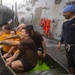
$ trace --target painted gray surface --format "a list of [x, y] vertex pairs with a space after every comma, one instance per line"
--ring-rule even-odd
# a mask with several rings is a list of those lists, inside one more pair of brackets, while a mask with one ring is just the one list
[[64, 45], [61, 45], [61, 50], [59, 51], [57, 51], [57, 47], [58, 41], [56, 40], [51, 40], [44, 37], [44, 39], [46, 43], [47, 50], [47, 54], [51, 56], [55, 59], [62, 65], [66, 68], [68, 69], [67, 61], [66, 54], [64, 47]]
[[[59, 40], [61, 36], [62, 26], [64, 18], [63, 15], [63, 9], [66, 5], [67, 2], [69, 2], [69, 0], [61, 0], [61, 3], [57, 4], [55, 4], [55, 0], [31, 0], [33, 1], [35, 1], [33, 6], [31, 3], [32, 2], [27, 3], [26, 6], [18, 10], [19, 13], [21, 11], [26, 14], [18, 14], [19, 21], [21, 17], [24, 16], [25, 18], [26, 25], [27, 24], [32, 24], [32, 23], [34, 20], [35, 12], [36, 8], [41, 7], [42, 7], [42, 12], [41, 16], [39, 17], [43, 18], [41, 17], [47, 18], [51, 20], [51, 31], [52, 33], [54, 38]], [[55, 23], [57, 26], [53, 28], [54, 22], [53, 24], [53, 20], [55, 20]], [[26, 9], [26, 7], [29, 7], [30, 9], [28, 12]], [[43, 9], [43, 7], [47, 6], [48, 9], [46, 10], [47, 9]], [[41, 29], [36, 29], [40, 32], [41, 32]], [[75, 0], [70, 0], [70, 2], [73, 1]], [[27, 1], [32, 1], [30, 0], [29, 0]], [[32, 13], [33, 15], [34, 16], [31, 15]], [[54, 29], [53, 33], [52, 31]], [[23, 0], [22, 1], [23, 3]], [[39, 26], [39, 25], [38, 24], [38, 26]]]

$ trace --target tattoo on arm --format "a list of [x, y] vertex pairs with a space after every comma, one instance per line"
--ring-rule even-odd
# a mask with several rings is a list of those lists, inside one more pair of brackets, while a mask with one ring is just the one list
[[19, 46], [20, 44], [20, 42], [19, 41], [15, 42], [14, 41], [4, 40], [6, 41], [2, 41], [1, 44], [14, 46]]
[[18, 35], [13, 35], [15, 36], [10, 36], [6, 39], [11, 39], [20, 38], [20, 36]]
[[9, 41], [5, 40], [6, 41], [2, 41], [2, 44], [7, 45], [11, 45]]

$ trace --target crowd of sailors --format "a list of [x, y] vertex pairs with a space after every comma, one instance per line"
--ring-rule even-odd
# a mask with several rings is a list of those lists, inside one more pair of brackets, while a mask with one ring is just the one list
[[3, 25], [0, 30], [0, 41], [1, 49], [2, 57], [5, 59], [6, 63], [5, 65], [8, 66], [10, 66], [14, 71], [19, 72], [26, 72], [32, 69], [36, 66], [37, 62], [39, 61], [40, 66], [43, 62], [43, 58], [45, 58], [46, 54], [46, 46], [44, 40], [42, 36], [38, 31], [34, 31], [33, 25], [25, 25], [25, 23], [20, 23], [16, 29], [12, 28], [11, 28], [9, 24]]

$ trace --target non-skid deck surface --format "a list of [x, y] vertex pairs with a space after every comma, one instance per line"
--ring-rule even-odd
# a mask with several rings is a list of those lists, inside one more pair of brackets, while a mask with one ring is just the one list
[[[58, 70], [58, 69], [52, 69], [52, 67], [50, 68], [51, 65], [48, 64], [47, 62], [45, 63], [44, 61], [42, 65], [37, 64], [36, 67], [32, 70], [28, 72], [20, 73], [19, 74], [14, 72], [9, 66], [5, 66], [5, 64], [6, 63], [5, 60], [1, 56], [2, 56], [1, 51], [0, 51], [0, 75], [62, 75]], [[47, 59], [47, 61], [50, 60], [51, 58], [50, 59]], [[47, 64], [46, 63], [47, 63]], [[47, 64], [48, 64], [48, 65]], [[48, 65], [49, 65], [49, 66]], [[65, 73], [65, 72], [64, 73]]]
[[41, 65], [37, 64], [35, 68], [32, 70], [28, 72], [17, 74], [18, 75], [57, 75], [61, 72], [59, 72], [55, 70], [50, 68], [47, 64], [43, 62], [43, 64]]
[[37, 64], [35, 68], [29, 72], [39, 71], [48, 70], [50, 70], [51, 69], [44, 61], [42, 65]]
[[49, 71], [51, 69], [47, 64], [43, 62], [43, 64], [41, 65], [37, 64], [35, 68], [28, 72], [17, 74], [18, 75], [40, 75], [40, 73]]
[[55, 70], [56, 69], [51, 69], [47, 64], [43, 62], [43, 64], [41, 65], [37, 64], [35, 68], [32, 70], [28, 72], [20, 73], [16, 73], [12, 71], [14, 70], [7, 68], [9, 67], [5, 66], [5, 64], [2, 58], [0, 58], [0, 75], [59, 75], [61, 73]]
[[[9, 66], [5, 66], [5, 62], [6, 63], [4, 59], [0, 57], [0, 75], [63, 75], [57, 70], [59, 69], [52, 69], [52, 66], [50, 69], [50, 65], [49, 67], [44, 61], [42, 65], [37, 64], [34, 69], [33, 69], [30, 71], [22, 73], [15, 73]], [[2, 56], [1, 53], [0, 51], [0, 56]]]
[[43, 75], [43, 73], [45, 73], [49, 71], [51, 69], [49, 68], [51, 67], [47, 66], [48, 65], [43, 62], [43, 64], [41, 65], [37, 64], [35, 68], [32, 70], [28, 72], [21, 73], [17, 74], [18, 73], [13, 72], [13, 70], [8, 68], [9, 67], [5, 66], [5, 64], [2, 58], [0, 58], [0, 75], [40, 75], [41, 72], [42, 74]]
[[39, 71], [31, 72], [30, 74], [30, 72], [18, 74], [16, 75], [60, 75], [62, 74], [58, 71], [54, 69], [50, 69], [52, 70], [47, 70]]

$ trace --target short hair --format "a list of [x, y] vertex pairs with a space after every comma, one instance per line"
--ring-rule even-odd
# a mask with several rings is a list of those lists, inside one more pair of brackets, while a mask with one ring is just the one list
[[33, 25], [28, 25], [25, 27], [26, 29], [27, 30], [33, 31], [32, 30], [34, 31]]
[[27, 25], [24, 24], [20, 24], [17, 28], [21, 27], [25, 27]]
[[14, 31], [16, 35], [16, 30], [13, 29], [10, 31]]
[[20, 27], [24, 28], [27, 26], [25, 24], [21, 24], [17, 27], [17, 31]]

